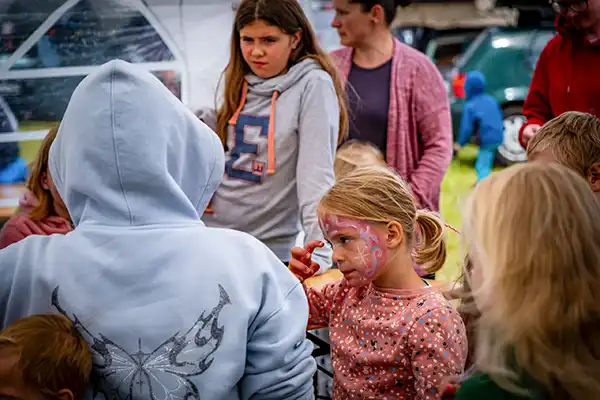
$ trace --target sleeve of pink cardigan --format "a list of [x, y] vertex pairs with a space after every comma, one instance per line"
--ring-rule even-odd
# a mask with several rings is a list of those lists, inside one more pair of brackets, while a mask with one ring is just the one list
[[423, 144], [424, 150], [417, 167], [408, 179], [413, 193], [424, 207], [432, 207], [425, 202], [439, 192], [442, 181], [449, 167], [452, 157], [452, 126], [450, 114], [448, 95], [440, 73], [432, 62], [428, 60], [424, 60], [415, 79], [415, 109], [418, 120], [418, 129]]

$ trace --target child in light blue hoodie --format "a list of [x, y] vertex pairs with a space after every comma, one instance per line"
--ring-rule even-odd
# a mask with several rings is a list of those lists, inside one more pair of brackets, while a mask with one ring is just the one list
[[[263, 242], [284, 262], [289, 261], [290, 253], [301, 230], [305, 233], [305, 241], [323, 239], [316, 215], [316, 204], [334, 182], [333, 164], [336, 149], [347, 129], [347, 121], [344, 89], [339, 75], [332, 62], [319, 45], [310, 24], [297, 0], [244, 0], [240, 5], [236, 14], [232, 36], [230, 61], [224, 72], [224, 96], [215, 110], [201, 110], [198, 116], [216, 131], [225, 146], [225, 175], [211, 203], [210, 212], [204, 215], [203, 220], [208, 226], [230, 228], [249, 233]], [[331, 265], [331, 249], [319, 249], [316, 256], [324, 270]]]
[[480, 71], [472, 71], [467, 74], [465, 85], [466, 101], [463, 107], [462, 116], [458, 136], [458, 140], [454, 147], [456, 153], [465, 145], [469, 142], [473, 134], [478, 129], [480, 141], [480, 147], [475, 166], [478, 182], [491, 174], [494, 164], [496, 153], [504, 138], [503, 115], [502, 111], [497, 101], [491, 96], [485, 93], [485, 77]]
[[151, 74], [123, 61], [112, 61], [85, 78], [74, 92], [49, 155], [49, 172], [76, 228], [66, 235], [31, 236], [0, 251], [0, 323], [2, 328], [27, 315], [54, 311], [68, 317], [90, 344], [94, 359], [92, 398], [141, 400], [194, 399], [228, 400], [251, 399], [312, 399], [312, 377], [316, 369], [311, 343], [305, 339], [308, 310], [305, 293], [295, 277], [266, 246], [246, 233], [206, 227], [199, 219], [220, 182], [225, 165], [221, 141]]

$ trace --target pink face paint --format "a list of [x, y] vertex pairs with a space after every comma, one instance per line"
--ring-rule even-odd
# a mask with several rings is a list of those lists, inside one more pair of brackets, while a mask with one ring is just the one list
[[387, 263], [387, 248], [384, 244], [385, 242], [372, 224], [359, 220], [327, 214], [319, 221], [325, 237], [333, 246], [335, 260], [339, 268], [351, 285], [356, 286], [362, 286], [370, 283]]

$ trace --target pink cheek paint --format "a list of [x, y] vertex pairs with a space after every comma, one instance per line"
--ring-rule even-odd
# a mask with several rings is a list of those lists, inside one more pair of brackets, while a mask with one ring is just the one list
[[362, 223], [359, 227], [359, 232], [362, 243], [358, 247], [357, 251], [358, 253], [357, 258], [364, 267], [361, 274], [368, 280], [372, 280], [375, 276], [385, 265], [387, 261], [387, 248], [382, 243], [377, 233], [370, 224]]
[[362, 285], [369, 283], [386, 264], [387, 260], [387, 248], [378, 234], [371, 224], [358, 220], [332, 215], [327, 215], [320, 221], [323, 232], [326, 238], [330, 241], [338, 235], [343, 230], [350, 230], [354, 231], [358, 238], [344, 246], [346, 259], [343, 262], [348, 265], [339, 268], [348, 271], [355, 271], [349, 275], [358, 275], [355, 279], [351, 279], [353, 284]]

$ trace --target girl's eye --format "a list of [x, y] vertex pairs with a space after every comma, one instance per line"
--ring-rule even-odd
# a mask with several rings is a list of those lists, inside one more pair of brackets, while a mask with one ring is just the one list
[[265, 38], [265, 42], [269, 44], [275, 43], [277, 41], [273, 38]]
[[341, 237], [339, 238], [340, 242], [340, 243], [344, 244], [344, 245], [349, 243], [351, 242], [351, 238], [345, 237]]

